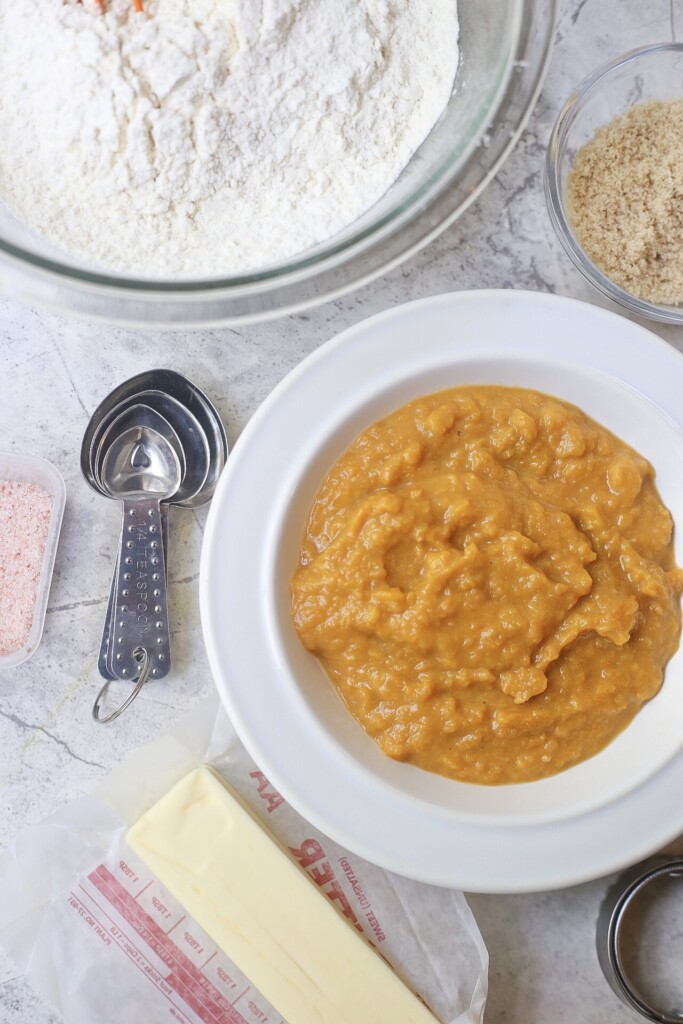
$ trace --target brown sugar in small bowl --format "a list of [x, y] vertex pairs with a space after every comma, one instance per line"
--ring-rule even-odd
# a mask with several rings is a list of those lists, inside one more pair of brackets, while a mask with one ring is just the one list
[[[587, 252], [574, 225], [568, 196], [570, 178], [578, 152], [595, 138], [597, 132], [639, 105], [654, 101], [683, 100], [683, 44], [669, 43], [649, 46], [628, 52], [600, 66], [580, 83], [567, 100], [559, 115], [550, 138], [545, 165], [545, 193], [551, 221], [565, 252], [585, 277], [606, 296], [633, 313], [659, 322], [683, 324], [683, 281], [680, 304], [652, 301], [627, 289], [610, 277]], [[655, 267], [659, 255], [651, 247], [649, 257]], [[628, 231], [638, 231], [636, 224]]]

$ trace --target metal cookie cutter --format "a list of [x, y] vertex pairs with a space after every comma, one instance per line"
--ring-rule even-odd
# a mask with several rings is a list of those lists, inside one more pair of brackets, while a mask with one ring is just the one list
[[625, 917], [634, 899], [647, 885], [663, 876], [675, 877], [683, 884], [683, 857], [669, 858], [659, 856], [644, 862], [620, 876], [607, 893], [599, 913], [596, 938], [598, 958], [607, 981], [622, 1001], [651, 1021], [661, 1024], [683, 1024], [683, 1007], [675, 1012], [663, 1011], [652, 1005], [631, 979], [624, 964], [621, 940]]

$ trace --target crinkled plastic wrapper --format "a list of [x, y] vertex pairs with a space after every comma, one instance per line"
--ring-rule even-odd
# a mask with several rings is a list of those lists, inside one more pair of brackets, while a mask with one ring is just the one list
[[320, 889], [391, 964], [406, 984], [426, 1001], [443, 1024], [476, 1024], [482, 1020], [487, 988], [488, 953], [463, 894], [410, 881], [376, 867], [322, 835], [291, 808], [250, 759], [216, 700], [212, 698], [182, 720], [175, 732], [142, 748], [89, 796], [77, 800], [40, 823], [29, 828], [0, 859], [0, 940], [37, 990], [50, 1000], [69, 1024], [154, 1024], [174, 1019], [189, 1024], [284, 1024], [281, 1017], [153, 876], [125, 842], [128, 828], [184, 775], [203, 763], [220, 773], [259, 816], [269, 831], [298, 857]]

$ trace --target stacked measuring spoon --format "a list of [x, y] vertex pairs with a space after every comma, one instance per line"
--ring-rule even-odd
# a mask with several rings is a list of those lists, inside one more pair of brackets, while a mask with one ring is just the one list
[[[186, 377], [175, 371], [163, 369], [144, 372], [118, 386], [96, 409], [86, 429], [81, 450], [81, 469], [86, 480], [98, 494], [123, 502], [123, 519], [119, 550], [101, 642], [98, 669], [105, 682], [93, 706], [93, 717], [99, 722], [111, 722], [127, 708], [148, 679], [161, 679], [170, 671], [171, 659], [167, 604], [168, 507], [197, 508], [211, 499], [228, 454], [227, 437], [218, 413], [204, 393]], [[112, 712], [104, 713], [101, 705], [110, 682], [119, 679], [132, 683], [126, 697]]]

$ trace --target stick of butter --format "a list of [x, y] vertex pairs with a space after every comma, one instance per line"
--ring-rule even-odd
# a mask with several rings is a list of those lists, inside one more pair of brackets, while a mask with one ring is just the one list
[[364, 1020], [379, 1024], [437, 1024], [432, 1014], [340, 914], [241, 801], [211, 770], [201, 767], [183, 778], [128, 831], [127, 841], [155, 875], [290, 1024], [357, 1024]]

